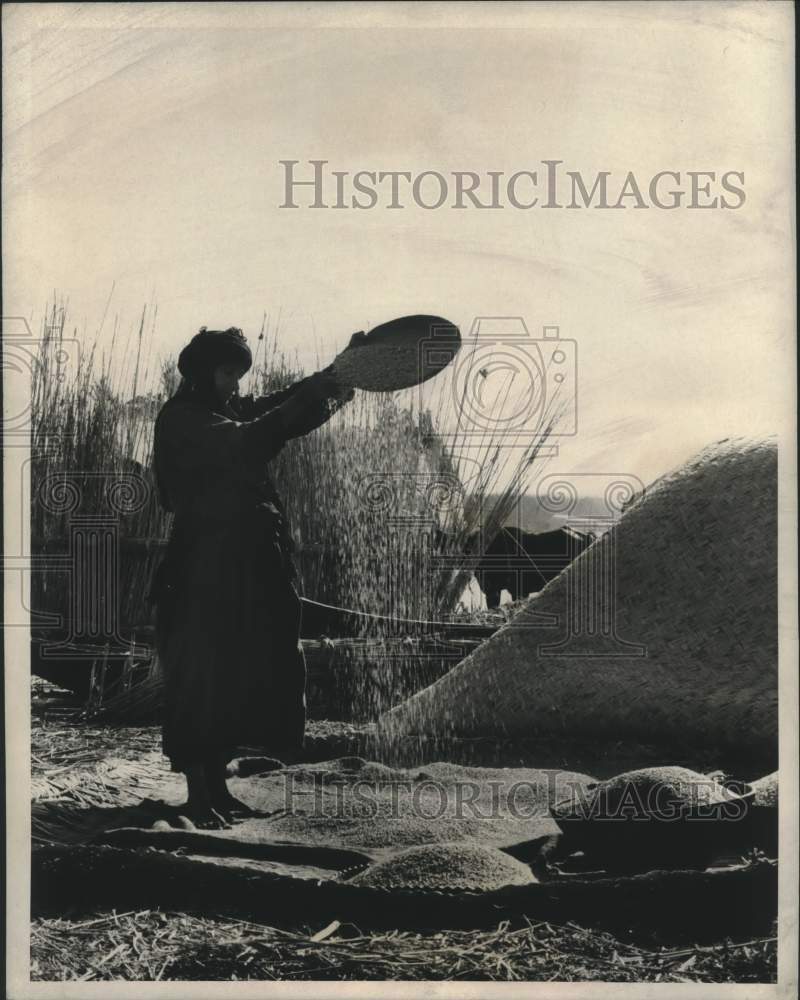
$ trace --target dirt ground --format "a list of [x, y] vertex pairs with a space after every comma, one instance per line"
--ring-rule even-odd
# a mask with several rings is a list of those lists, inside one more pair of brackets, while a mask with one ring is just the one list
[[[43, 981], [90, 980], [419, 980], [745, 982], [775, 982], [777, 948], [775, 932], [753, 940], [643, 948], [600, 930], [523, 918], [473, 930], [447, 928], [425, 933], [360, 928], [344, 919], [321, 926], [311, 923], [256, 922], [217, 912], [212, 903], [201, 912], [119, 907], [119, 912], [76, 905], [59, 913], [35, 911], [31, 929], [32, 978]], [[94, 726], [79, 719], [76, 706], [49, 686], [35, 683], [32, 725], [32, 794], [35, 801], [68, 803], [78, 811], [115, 807], [122, 809], [167, 788], [180, 795], [180, 776], [171, 776], [161, 755], [159, 728]], [[320, 773], [378, 778], [394, 769], [340, 751], [363, 747], [370, 728], [325, 721], [309, 724], [310, 757], [329, 763], [309, 769], [296, 762], [297, 790], [315, 793]], [[387, 844], [379, 826], [355, 815], [339, 832], [338, 846], [368, 852], [374, 859]], [[309, 838], [321, 845], [329, 841], [329, 830], [306, 820], [288, 815], [280, 826], [281, 839]], [[266, 789], [274, 780], [265, 775], [260, 784], [237, 777], [230, 783], [245, 796], [260, 786], [260, 805], [271, 805]], [[520, 831], [501, 822], [493, 827], [486, 842], [499, 845], [519, 839]], [[424, 842], [428, 834], [411, 824], [410, 842]], [[432, 776], [446, 784], [448, 765], [439, 765]], [[237, 840], [256, 839], [239, 827]], [[529, 792], [536, 799], [535, 774]]]

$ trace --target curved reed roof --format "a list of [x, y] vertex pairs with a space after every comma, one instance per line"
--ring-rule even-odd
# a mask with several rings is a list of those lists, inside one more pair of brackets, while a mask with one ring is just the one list
[[768, 757], [777, 754], [778, 661], [777, 598], [777, 447], [773, 441], [725, 440], [707, 448], [684, 466], [654, 483], [610, 530], [525, 605], [514, 619], [441, 679], [382, 717], [379, 730], [388, 738], [415, 733], [444, 736], [562, 736], [568, 739], [625, 739], [650, 744], [726, 747]]

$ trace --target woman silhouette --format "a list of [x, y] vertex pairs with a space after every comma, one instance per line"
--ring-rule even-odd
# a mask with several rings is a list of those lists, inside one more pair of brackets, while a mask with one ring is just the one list
[[252, 355], [240, 329], [210, 330], [203, 328], [180, 353], [178, 366], [184, 382], [160, 410], [155, 426], [154, 467], [160, 501], [175, 516], [166, 554], [155, 575], [150, 598], [155, 605], [156, 647], [164, 678], [163, 750], [173, 770], [186, 773], [189, 800], [180, 810], [200, 828], [218, 828], [251, 811], [228, 792], [225, 767], [242, 745], [266, 748], [277, 754], [303, 747], [305, 722], [305, 664], [299, 644], [300, 608], [291, 556], [292, 544], [283, 506], [266, 468], [288, 439], [306, 434], [324, 423], [353, 392], [340, 388], [330, 370], [319, 372], [281, 391], [259, 398], [238, 395], [238, 381], [252, 365]]

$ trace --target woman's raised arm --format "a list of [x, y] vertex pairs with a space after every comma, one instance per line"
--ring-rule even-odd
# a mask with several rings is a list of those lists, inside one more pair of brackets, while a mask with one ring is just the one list
[[289, 439], [307, 434], [327, 421], [332, 414], [329, 399], [342, 398], [342, 391], [330, 373], [319, 372], [302, 380], [288, 389], [260, 400], [279, 400], [260, 414], [248, 419], [240, 407], [241, 420], [205, 408], [180, 403], [168, 404], [162, 412], [156, 425], [157, 452], [168, 459], [178, 473], [191, 474], [201, 469], [204, 475], [228, 474], [246, 480], [260, 473], [264, 463], [275, 457]]
[[[312, 379], [318, 385], [324, 382], [324, 389], [330, 398], [345, 402], [353, 397], [353, 389], [347, 390], [337, 384], [332, 373], [333, 364], [319, 372], [301, 379], [288, 387], [259, 397], [250, 394], [237, 398], [237, 408], [243, 420], [251, 420], [266, 413], [285, 402], [297, 393], [308, 389]], [[366, 334], [361, 330], [351, 336], [348, 348], [358, 347], [366, 341]]]
[[265, 414], [279, 406], [301, 388], [308, 379], [304, 378], [283, 389], [277, 390], [262, 396], [255, 396], [251, 394], [240, 396], [236, 399], [236, 408], [243, 420], [252, 420]]
[[176, 404], [165, 408], [156, 425], [157, 474], [163, 470], [164, 481], [174, 480], [186, 484], [202, 479], [224, 477], [241, 483], [257, 480], [262, 473], [264, 464], [278, 454], [288, 438], [285, 425], [277, 408], [253, 420], [239, 421], [200, 407]]
[[329, 400], [335, 400], [340, 404], [352, 398], [353, 390], [343, 389], [338, 383], [330, 370], [326, 369], [304, 378], [286, 389], [261, 397], [244, 396], [237, 400], [236, 408], [243, 420], [255, 421], [271, 413], [279, 413], [286, 432], [287, 439], [301, 436], [320, 426], [328, 420], [337, 407], [331, 407]]

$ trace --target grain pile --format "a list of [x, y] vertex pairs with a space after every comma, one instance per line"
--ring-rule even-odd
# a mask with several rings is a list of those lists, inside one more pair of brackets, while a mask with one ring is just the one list
[[[556, 736], [566, 740], [615, 739], [673, 748], [704, 747], [771, 762], [777, 755], [777, 448], [773, 442], [723, 441], [705, 450], [685, 466], [657, 482], [625, 512], [617, 524], [523, 607], [515, 618], [439, 681], [381, 717], [379, 731], [386, 741], [415, 733], [430, 736]], [[617, 592], [600, 591], [596, 580], [603, 570]], [[542, 615], [550, 615], [555, 625], [543, 624]]]
[[555, 819], [586, 814], [607, 816], [627, 811], [647, 815], [682, 807], [706, 806], [736, 799], [736, 795], [707, 776], [683, 767], [674, 766], [644, 768], [626, 772], [591, 787], [584, 793], [556, 803], [552, 810]]
[[352, 884], [388, 889], [436, 889], [474, 891], [491, 891], [509, 885], [525, 885], [536, 881], [529, 867], [498, 850], [476, 845], [455, 843], [412, 848], [360, 873], [350, 880]]
[[[261, 814], [214, 833], [217, 838], [252, 843], [288, 842], [300, 845], [359, 849], [380, 860], [401, 849], [421, 845], [459, 842], [500, 848], [558, 832], [549, 807], [596, 780], [578, 772], [513, 768], [464, 767], [441, 762], [410, 769], [393, 768], [358, 757], [343, 757], [311, 765], [303, 764], [262, 772], [263, 758], [255, 775], [239, 760], [239, 774], [228, 778], [231, 793]], [[111, 761], [104, 768], [91, 768], [91, 776], [55, 800], [32, 803], [34, 839], [51, 843], [84, 843], [106, 830], [124, 827], [165, 829], [176, 825], [176, 808], [186, 800], [184, 778], [170, 772], [160, 755], [153, 754], [137, 767], [120, 766], [127, 762]], [[41, 790], [52, 799], [50, 785]]]
[[[324, 763], [287, 768], [280, 774], [260, 776], [230, 784], [234, 794], [255, 808], [269, 811], [283, 806], [287, 813], [273, 816], [265, 833], [270, 839], [365, 850], [377, 858], [405, 847], [458, 842], [500, 848], [558, 832], [549, 810], [552, 804], [595, 781], [589, 776], [575, 772], [512, 768], [467, 767], [441, 762], [410, 769], [396, 769], [357, 758], [342, 758]], [[258, 824], [245, 822], [236, 827], [238, 837], [247, 836], [247, 828]]]
[[776, 771], [751, 783], [755, 793], [753, 804], [757, 806], [768, 807], [778, 807], [778, 772]]

